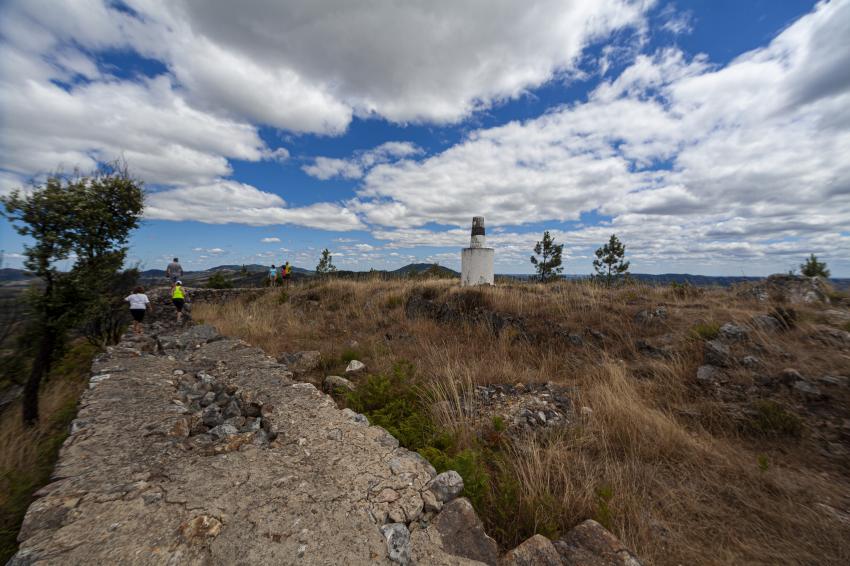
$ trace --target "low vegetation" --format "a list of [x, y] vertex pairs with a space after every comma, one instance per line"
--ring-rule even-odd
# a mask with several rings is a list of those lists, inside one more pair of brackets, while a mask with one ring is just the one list
[[[759, 377], [779, 375], [790, 364], [810, 375], [847, 375], [846, 359], [817, 339], [816, 316], [800, 308], [795, 326], [772, 334], [752, 326], [748, 344], [760, 353], [763, 365], [756, 371], [738, 367], [727, 369], [729, 384], [709, 388], [695, 380], [706, 340], [718, 338], [720, 324], [771, 312], [771, 306], [728, 290], [695, 289], [688, 286], [652, 287], [631, 283], [610, 287], [589, 282], [503, 285], [493, 288], [460, 289], [454, 281], [358, 281], [327, 279], [293, 284], [284, 296], [274, 292], [251, 302], [196, 306], [194, 314], [229, 335], [241, 337], [273, 354], [320, 349], [324, 367], [305, 378], [319, 384], [326, 374], [341, 374], [351, 358], [367, 363], [368, 372], [354, 379], [357, 390], [337, 397], [340, 404], [366, 414], [372, 423], [385, 427], [404, 445], [425, 455], [438, 469], [455, 469], [465, 478], [465, 493], [474, 503], [489, 532], [507, 549], [535, 533], [556, 537], [585, 518], [595, 518], [616, 533], [646, 561], [654, 564], [739, 563], [848, 563], [850, 527], [829, 510], [848, 508], [847, 457], [827, 456], [817, 423], [835, 407], [812, 408], [786, 388], [761, 388]], [[569, 390], [572, 407], [567, 424], [524, 431], [505, 416], [481, 412], [475, 386], [490, 384], [531, 384], [552, 382]], [[746, 394], [728, 396], [723, 388], [734, 386]]]
[[97, 350], [89, 343], [81, 339], [72, 345], [66, 353], [53, 367], [40, 395], [41, 417], [35, 426], [24, 426], [21, 417], [22, 407], [20, 401], [5, 409], [0, 416], [0, 499], [0, 563], [6, 563], [17, 550], [16, 538], [25, 513], [32, 500], [32, 494], [49, 481], [60, 447], [68, 435], [71, 421], [76, 417], [78, 399], [86, 384], [93, 357]]

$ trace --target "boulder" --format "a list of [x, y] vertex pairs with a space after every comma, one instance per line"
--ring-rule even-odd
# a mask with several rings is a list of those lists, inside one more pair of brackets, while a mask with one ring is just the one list
[[427, 488], [434, 493], [438, 501], [446, 503], [452, 500], [456, 497], [463, 491], [464, 485], [462, 477], [455, 470], [449, 470], [439, 474], [430, 481]]
[[721, 339], [731, 342], [740, 342], [745, 341], [748, 337], [748, 332], [745, 327], [729, 322], [720, 327], [719, 332]]
[[764, 314], [752, 316], [751, 324], [756, 328], [762, 331], [772, 333], [782, 331], [784, 327], [783, 323], [775, 317]]
[[564, 564], [588, 566], [641, 566], [641, 562], [622, 544], [620, 540], [596, 521], [588, 519], [575, 527], [560, 539], [553, 543]]
[[354, 383], [347, 379], [339, 376], [330, 375], [325, 378], [324, 383], [325, 390], [329, 392], [340, 391], [353, 391], [357, 388]]
[[706, 341], [704, 348], [704, 364], [722, 367], [727, 367], [730, 365], [731, 355], [729, 347], [718, 340]]
[[406, 565], [411, 563], [410, 542], [410, 533], [407, 527], [404, 523], [392, 523], [380, 526], [381, 532], [386, 540], [388, 552], [388, 556], [390, 560], [399, 564]]
[[559, 554], [550, 540], [540, 534], [536, 534], [528, 539], [512, 550], [505, 554], [501, 563], [502, 566], [562, 566], [563, 563]]
[[294, 353], [290, 353], [284, 354], [278, 357], [277, 361], [286, 365], [288, 369], [296, 373], [304, 373], [312, 371], [318, 368], [321, 363], [321, 353], [318, 351], [301, 351]]
[[706, 384], [716, 383], [724, 380], [725, 377], [721, 369], [711, 365], [703, 365], [698, 368], [696, 377], [699, 382]]
[[355, 373], [361, 371], [365, 369], [365, 364], [357, 360], [351, 360], [345, 370], [346, 373]]
[[756, 369], [762, 367], [763, 365], [762, 361], [757, 357], [750, 355], [748, 355], [743, 357], [740, 361], [741, 365], [747, 368], [752, 369]]
[[440, 513], [434, 519], [430, 528], [436, 529], [440, 535], [445, 551], [454, 555], [479, 561], [492, 566], [496, 566], [498, 562], [498, 546], [495, 540], [489, 537], [486, 533], [481, 522], [468, 499], [464, 498], [457, 498], [444, 505]]

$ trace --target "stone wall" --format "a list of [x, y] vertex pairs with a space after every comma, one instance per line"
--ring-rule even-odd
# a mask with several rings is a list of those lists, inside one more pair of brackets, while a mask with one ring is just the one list
[[[49, 485], [38, 491], [19, 532], [20, 550], [9, 564], [392, 564], [639, 564], [613, 536], [591, 520], [555, 543], [537, 535], [501, 558], [496, 543], [486, 533], [470, 502], [461, 496], [463, 481], [451, 470], [438, 475], [426, 459], [401, 447], [392, 435], [348, 409], [340, 410], [332, 399], [309, 384], [294, 382], [291, 368], [242, 341], [223, 337], [207, 324], [176, 328], [166, 308], [167, 314], [149, 324], [147, 335], [129, 335], [94, 361], [89, 384]], [[195, 301], [231, 300], [246, 290], [198, 290], [191, 294]], [[169, 300], [161, 293], [151, 293], [157, 303]]]

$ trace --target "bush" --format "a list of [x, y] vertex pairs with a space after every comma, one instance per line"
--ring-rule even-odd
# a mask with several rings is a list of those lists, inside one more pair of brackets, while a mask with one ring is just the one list
[[223, 274], [219, 272], [216, 272], [209, 278], [206, 284], [206, 288], [215, 289], [229, 289], [234, 287], [232, 281]]
[[691, 330], [692, 336], [698, 339], [707, 340], [714, 340], [719, 334], [719, 325], [716, 323], [697, 323]]
[[801, 418], [797, 415], [787, 410], [777, 402], [768, 400], [764, 400], [754, 404], [755, 413], [751, 420], [751, 426], [754, 431], [765, 436], [779, 436], [800, 437], [803, 429], [803, 424]]

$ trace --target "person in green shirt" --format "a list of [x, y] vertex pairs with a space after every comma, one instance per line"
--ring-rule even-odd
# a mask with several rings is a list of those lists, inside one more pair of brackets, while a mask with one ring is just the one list
[[178, 324], [182, 322], [182, 313], [185, 302], [187, 298], [187, 293], [181, 281], [177, 280], [172, 287], [172, 300], [177, 312], [177, 320]]

